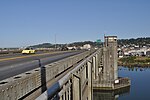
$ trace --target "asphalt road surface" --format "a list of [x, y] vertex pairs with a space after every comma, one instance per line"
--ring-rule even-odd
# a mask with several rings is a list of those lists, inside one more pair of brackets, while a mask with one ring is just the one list
[[51, 52], [44, 53], [40, 53], [28, 55], [16, 54], [4, 55], [0, 55], [0, 81], [5, 79], [22, 73], [39, 67], [39, 59], [42, 65], [43, 66], [47, 64], [49, 64], [56, 61], [66, 58], [70, 56], [72, 56], [80, 53], [84, 51], [76, 51], [72, 52], [72, 51], [70, 52], [59, 52], [55, 53], [57, 52], [49, 53]]

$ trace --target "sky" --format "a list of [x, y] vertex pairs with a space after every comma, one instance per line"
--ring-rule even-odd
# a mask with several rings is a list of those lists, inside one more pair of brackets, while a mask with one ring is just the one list
[[150, 37], [150, 0], [0, 0], [0, 48], [5, 47], [21, 47], [38, 44], [45, 43], [55, 43], [55, 36], [56, 38], [56, 43], [69, 43], [81, 41], [95, 41], [98, 39], [103, 39], [104, 34], [107, 35], [116, 35], [120, 39], [131, 38], [146, 37]]

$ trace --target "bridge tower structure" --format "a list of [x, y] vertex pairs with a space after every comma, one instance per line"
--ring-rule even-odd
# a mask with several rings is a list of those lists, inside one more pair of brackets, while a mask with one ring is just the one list
[[118, 67], [117, 63], [118, 59], [117, 52], [117, 36], [105, 36], [104, 39], [105, 37], [105, 41], [103, 49], [103, 55], [104, 53], [103, 58], [104, 58], [103, 60], [103, 64], [104, 68], [103, 66], [104, 79], [106, 80], [113, 81], [118, 79]]
[[124, 87], [130, 86], [130, 80], [127, 78], [119, 78], [118, 75], [118, 66], [117, 61], [118, 63], [117, 48], [117, 36], [105, 36], [104, 39], [105, 40], [102, 48], [100, 52], [101, 52], [99, 60], [99, 64], [100, 63], [98, 67], [99, 71], [98, 69], [98, 77], [97, 79], [93, 79], [93, 89], [95, 90], [99, 89], [97, 90], [113, 90], [120, 89]]

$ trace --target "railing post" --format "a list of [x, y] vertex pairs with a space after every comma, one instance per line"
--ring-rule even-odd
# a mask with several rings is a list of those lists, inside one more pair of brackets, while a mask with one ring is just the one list
[[71, 91], [71, 83], [69, 79], [69, 82], [68, 82], [70, 86], [68, 90], [68, 100], [71, 100], [71, 94], [72, 96]]
[[96, 57], [94, 57], [92, 58], [93, 62], [93, 79], [96, 79]]
[[62, 97], [62, 95], [59, 100], [63, 100]]
[[69, 92], [67, 87], [66, 92], [66, 100], [69, 100], [68, 95], [69, 95], [68, 91]]
[[77, 75], [73, 74], [73, 81], [72, 79], [73, 83], [73, 100], [81, 100], [81, 96], [80, 93], [81, 95], [80, 91], [81, 92], [80, 88], [81, 90], [80, 83], [80, 79]]
[[98, 59], [98, 54], [96, 54], [96, 78], [98, 78], [98, 61], [101, 59]]
[[92, 65], [90, 61], [87, 62], [88, 70], [88, 100], [93, 100], [92, 97], [92, 89], [93, 91], [92, 84], [92, 70], [91, 72], [92, 68]]
[[63, 96], [63, 100], [66, 100], [66, 96], [65, 95], [66, 91], [66, 87], [67, 86], [63, 85], [63, 91], [64, 89], [63, 93], [64, 91]]

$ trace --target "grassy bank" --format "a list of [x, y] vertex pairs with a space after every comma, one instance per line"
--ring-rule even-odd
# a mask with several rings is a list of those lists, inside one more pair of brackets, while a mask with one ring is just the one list
[[146, 67], [150, 67], [150, 57], [138, 57], [132, 56], [134, 57], [125, 57], [118, 59], [118, 65], [123, 66], [129, 66], [130, 67], [135, 66]]

